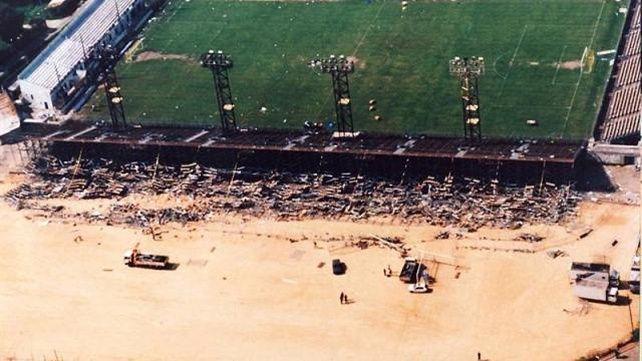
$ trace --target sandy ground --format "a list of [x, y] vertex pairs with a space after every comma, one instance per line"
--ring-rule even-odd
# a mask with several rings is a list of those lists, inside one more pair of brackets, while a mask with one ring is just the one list
[[614, 181], [617, 187], [620, 192], [631, 193], [635, 193], [639, 194], [642, 184], [642, 180], [640, 176], [640, 171], [636, 169], [635, 165], [628, 165], [624, 166], [607, 166], [606, 170], [609, 175]]
[[[572, 261], [608, 261], [626, 277], [637, 242], [639, 208], [625, 205], [584, 203], [575, 222], [562, 226], [535, 226], [516, 231], [482, 229], [461, 239], [434, 240], [439, 228], [427, 226], [406, 226], [374, 221], [366, 224], [317, 220], [290, 222], [224, 216], [205, 224], [163, 225], [162, 240], [154, 241], [140, 230], [43, 218], [33, 211], [17, 211], [0, 201], [0, 227], [3, 241], [0, 250], [0, 359], [54, 359], [55, 355], [66, 360], [213, 360], [280, 359], [359, 360], [474, 360], [478, 351], [486, 360], [572, 360], [593, 350], [606, 348], [627, 337], [633, 326], [637, 326], [639, 297], [631, 296], [631, 304], [613, 305], [581, 302], [572, 295], [567, 272]], [[348, 238], [372, 234], [401, 237], [412, 246], [414, 255], [443, 262], [426, 262], [435, 281], [432, 294], [411, 295], [397, 278], [383, 277], [383, 268], [389, 265], [398, 272], [403, 260], [392, 250], [374, 247], [363, 250], [343, 246]], [[142, 251], [167, 255], [180, 266], [174, 271], [157, 271], [124, 267], [121, 254], [138, 241]], [[545, 236], [545, 241], [535, 244], [510, 240], [525, 230]], [[340, 258], [349, 266], [345, 276], [332, 276], [330, 264], [333, 258]], [[9, 173], [0, 184], [0, 194], [13, 187], [20, 177]], [[76, 201], [74, 207], [88, 209], [102, 207], [106, 201]], [[546, 255], [547, 249], [562, 249], [571, 256], [553, 259]], [[338, 297], [343, 290], [355, 303], [341, 306]], [[595, 231], [579, 241], [578, 234], [588, 226]], [[613, 248], [610, 243], [616, 238], [620, 242]], [[523, 254], [512, 249], [535, 251]], [[73, 241], [79, 234], [83, 241]]]

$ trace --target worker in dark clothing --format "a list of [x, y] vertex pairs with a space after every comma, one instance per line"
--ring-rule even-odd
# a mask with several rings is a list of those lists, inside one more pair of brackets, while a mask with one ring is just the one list
[[341, 292], [340, 297], [340, 303], [343, 304], [344, 304], [344, 296], [345, 296], [343, 292]]
[[481, 361], [481, 354], [479, 351], [477, 354], [477, 360], [480, 361]]
[[131, 253], [130, 258], [130, 265], [136, 264], [135, 263], [138, 256], [138, 252], [137, 248], [134, 248]]

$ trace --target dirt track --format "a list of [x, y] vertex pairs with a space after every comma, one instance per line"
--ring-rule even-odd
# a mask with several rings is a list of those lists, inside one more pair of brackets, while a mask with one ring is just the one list
[[[532, 227], [525, 229], [545, 235], [547, 240], [537, 245], [511, 241], [515, 232], [483, 229], [460, 240], [433, 240], [440, 229], [435, 227], [314, 221], [290, 222], [222, 217], [204, 225], [166, 225], [160, 242], [136, 229], [56, 222], [37, 217], [30, 211], [17, 211], [0, 202], [0, 224], [4, 240], [0, 253], [0, 359], [54, 357], [54, 351], [65, 359], [127, 360], [284, 359], [387, 359], [473, 360], [479, 350], [489, 360], [571, 360], [593, 349], [610, 347], [631, 332], [630, 309], [637, 320], [637, 295], [631, 307], [579, 302], [571, 293], [567, 273], [571, 260], [607, 260], [626, 276], [634, 246], [638, 208], [611, 204], [583, 204], [578, 222], [564, 227]], [[430, 295], [411, 295], [397, 279], [384, 277], [382, 269], [388, 265], [397, 272], [403, 262], [394, 251], [373, 247], [364, 250], [342, 247], [346, 239], [371, 234], [400, 236], [413, 245], [416, 254], [433, 254], [460, 267], [430, 264], [430, 273], [437, 281]], [[167, 255], [181, 265], [174, 272], [127, 268], [121, 263], [122, 252], [140, 240], [142, 250]], [[349, 265], [346, 276], [332, 276], [329, 264], [333, 258], [341, 258]], [[551, 259], [545, 253], [547, 247], [566, 250], [571, 256]], [[590, 224], [596, 231], [576, 242], [578, 230]], [[356, 303], [340, 306], [338, 295], [344, 290]], [[78, 201], [76, 208], [99, 208], [100, 202]], [[533, 254], [506, 252], [501, 249], [535, 249]], [[0, 184], [2, 194], [13, 185], [11, 178]], [[465, 246], [486, 247], [497, 250], [468, 250]], [[620, 244], [610, 247], [616, 237]], [[78, 234], [83, 241], [73, 241]]]

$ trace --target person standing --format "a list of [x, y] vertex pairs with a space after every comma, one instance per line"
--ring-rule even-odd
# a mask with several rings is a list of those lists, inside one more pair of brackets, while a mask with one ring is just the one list
[[481, 354], [479, 351], [477, 354], [477, 360], [480, 361], [481, 361]]
[[344, 296], [345, 296], [343, 292], [341, 292], [340, 295], [340, 303], [343, 304], [344, 304]]

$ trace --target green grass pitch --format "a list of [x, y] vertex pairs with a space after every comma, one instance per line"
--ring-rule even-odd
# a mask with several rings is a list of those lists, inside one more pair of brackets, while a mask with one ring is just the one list
[[[584, 138], [589, 136], [601, 99], [614, 55], [595, 56], [594, 63], [578, 67], [586, 48], [598, 52], [616, 48], [625, 16], [617, 11], [627, 4], [604, 0], [508, 0], [410, 1], [404, 11], [399, 0], [298, 1], [170, 0], [164, 11], [144, 30], [142, 43], [133, 50], [138, 54], [149, 51], [183, 56], [179, 58], [135, 61], [135, 54], [118, 66], [129, 122], [160, 125], [219, 125], [211, 74], [197, 63], [199, 55], [209, 49], [222, 49], [233, 57], [235, 64], [230, 72], [232, 91], [236, 98], [237, 116], [241, 126], [300, 128], [305, 120], [324, 121], [333, 116], [330, 77], [308, 68], [306, 63], [316, 55], [342, 54], [357, 57], [357, 70], [350, 78], [355, 128], [367, 131], [461, 135], [462, 129], [458, 81], [448, 74], [448, 60], [455, 56], [483, 56], [486, 60], [486, 72], [480, 80], [482, 131], [485, 136], [554, 138]], [[91, 118], [107, 118], [102, 91], [98, 91], [84, 113]], [[367, 112], [368, 99], [377, 99], [377, 112]], [[527, 126], [526, 119], [538, 119], [539, 127]], [[383, 121], [372, 120], [375, 114], [382, 115]], [[263, 105], [268, 109], [265, 113], [258, 111]]]

